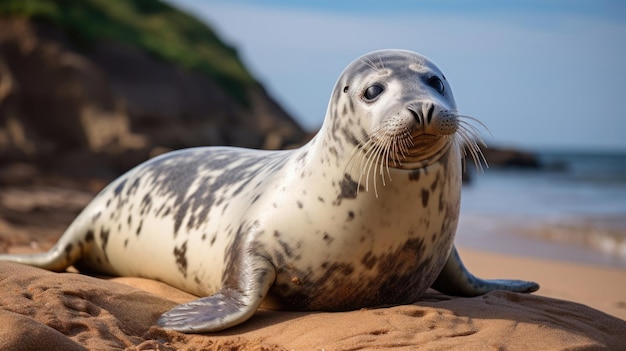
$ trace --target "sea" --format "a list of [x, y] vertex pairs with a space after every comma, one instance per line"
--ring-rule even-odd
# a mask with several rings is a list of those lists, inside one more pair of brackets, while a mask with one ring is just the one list
[[534, 151], [542, 166], [538, 169], [505, 168], [486, 168], [482, 171], [469, 169], [473, 180], [463, 187], [460, 221], [456, 241], [459, 246], [516, 255], [522, 255], [626, 269], [626, 153], [596, 152]]

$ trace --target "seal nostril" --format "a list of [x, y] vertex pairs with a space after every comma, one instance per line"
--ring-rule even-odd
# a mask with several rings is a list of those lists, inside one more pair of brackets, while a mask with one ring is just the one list
[[411, 114], [418, 125], [420, 125], [422, 124], [422, 120], [417, 112], [410, 108], [408, 109]]
[[434, 109], [434, 105], [430, 105], [429, 107], [426, 115], [427, 119], [427, 123], [430, 124], [432, 120]]

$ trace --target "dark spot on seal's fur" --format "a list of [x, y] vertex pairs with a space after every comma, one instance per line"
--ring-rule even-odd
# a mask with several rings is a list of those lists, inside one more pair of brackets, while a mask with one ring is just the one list
[[261, 194], [257, 194], [253, 199], [251, 203], [255, 203], [261, 196]]
[[297, 159], [295, 160], [299, 162], [300, 162], [304, 160], [308, 154], [308, 150], [299, 155]]
[[432, 190], [430, 191], [435, 191], [437, 189], [440, 179], [441, 173], [439, 172], [437, 172], [435, 176], [435, 179], [431, 185], [430, 189]]
[[444, 207], [444, 193], [442, 190], [439, 195], [439, 208], [438, 206], [439, 213], [441, 213], [443, 212], [445, 208]]
[[163, 217], [167, 217], [169, 215], [171, 211], [171, 207], [167, 207], [165, 211], [162, 216]]
[[72, 262], [71, 255], [73, 247], [72, 243], [68, 243], [64, 250], [65, 254], [65, 259], [67, 263], [71, 263]]
[[278, 240], [278, 242], [281, 246], [285, 255], [290, 258], [292, 257], [292, 252], [293, 254], [292, 248], [285, 242], [281, 240]]
[[354, 145], [358, 145], [359, 143], [359, 141], [350, 128], [346, 127], [342, 127], [341, 131], [345, 137], [348, 142]]
[[188, 208], [188, 203], [185, 203], [181, 204], [178, 210], [174, 215], [174, 237], [175, 239], [181, 226], [185, 216], [186, 216]]
[[129, 196], [131, 196], [135, 195], [139, 187], [141, 179], [141, 177], [138, 177], [134, 179], [133, 182], [128, 189], [126, 193]]
[[361, 262], [368, 270], [371, 270], [375, 265], [377, 261], [377, 260], [376, 256], [373, 255], [371, 251], [367, 253], [366, 253], [362, 259]]
[[102, 241], [101, 248], [105, 258], [108, 263], [109, 261], [108, 256], [106, 252], [106, 248], [108, 244], [109, 234], [110, 234], [110, 230], [105, 228], [106, 227], [101, 227], [100, 234], [100, 238]]
[[334, 241], [334, 239], [333, 237], [329, 235], [329, 233], [324, 232], [323, 236], [323, 240], [329, 245]]
[[297, 201], [297, 204], [298, 208], [302, 209], [303, 207], [303, 203], [301, 201]]
[[142, 215], [147, 214], [151, 210], [152, 204], [152, 196], [150, 193], [146, 193], [141, 202], [140, 207], [140, 214]]
[[196, 217], [193, 213], [189, 216], [189, 220], [187, 222], [187, 226], [186, 226], [188, 230], [192, 229], [195, 225]]
[[114, 196], [117, 197], [122, 193], [123, 189], [124, 188], [127, 181], [125, 178], [124, 180], [119, 183], [115, 188], [113, 192]]
[[178, 269], [183, 275], [186, 279], [187, 275], [187, 265], [188, 265], [186, 256], [187, 246], [187, 241], [185, 241], [181, 246], [180, 248], [176, 247], [174, 247], [173, 253], [175, 258]]
[[414, 181], [419, 181], [420, 177], [421, 170], [419, 169], [411, 171], [410, 171], [408, 176], [409, 180]]
[[129, 240], [127, 239], [125, 239], [124, 242], [124, 248], [126, 248], [128, 244]]
[[95, 237], [94, 232], [93, 230], [88, 230], [85, 236], [85, 242], [91, 242], [93, 241]]
[[140, 220], [139, 224], [136, 231], [136, 236], [139, 236], [142, 230], [143, 220], [144, 219]]
[[342, 199], [356, 199], [358, 191], [362, 191], [365, 189], [362, 185], [359, 187], [358, 183], [353, 180], [350, 175], [346, 173], [343, 178], [339, 184], [340, 189], [340, 193], [338, 196], [337, 201], [334, 202], [335, 205], [339, 205]]
[[354, 219], [355, 215], [353, 211], [348, 211], [348, 220], [350, 220]]
[[428, 205], [429, 201], [429, 197], [430, 193], [429, 192], [427, 189], [422, 189], [421, 196], [422, 194], [422, 204], [425, 209]]

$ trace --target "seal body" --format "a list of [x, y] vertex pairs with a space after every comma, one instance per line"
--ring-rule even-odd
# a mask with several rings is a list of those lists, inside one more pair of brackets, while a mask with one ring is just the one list
[[403, 50], [385, 50], [366, 54], [347, 67], [336, 83], [321, 131], [306, 146], [290, 151], [264, 151], [225, 147], [192, 148], [168, 153], [141, 164], [110, 184], [85, 208], [50, 252], [36, 255], [1, 255], [0, 259], [16, 261], [54, 270], [63, 270], [69, 265], [109, 274], [157, 279], [204, 298], [174, 308], [159, 319], [160, 326], [187, 332], [219, 331], [247, 320], [263, 302], [266, 308], [339, 311], [390, 304], [414, 303], [431, 286], [444, 292], [472, 296], [496, 289], [530, 292], [539, 288], [535, 283], [508, 280], [488, 281], [473, 277], [463, 266], [453, 245], [460, 207], [462, 155], [467, 144], [471, 153], [479, 153], [470, 128], [465, 126], [458, 115], [451, 89], [441, 71], [423, 56]]

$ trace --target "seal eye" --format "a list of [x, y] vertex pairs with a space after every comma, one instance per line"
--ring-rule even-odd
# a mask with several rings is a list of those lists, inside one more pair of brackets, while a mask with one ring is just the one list
[[427, 84], [441, 94], [443, 94], [445, 86], [443, 82], [439, 77], [435, 76], [433, 76], [427, 80]]
[[363, 96], [367, 101], [372, 101], [382, 93], [384, 89], [381, 85], [377, 84], [374, 84], [366, 89]]

